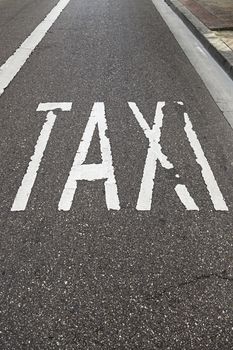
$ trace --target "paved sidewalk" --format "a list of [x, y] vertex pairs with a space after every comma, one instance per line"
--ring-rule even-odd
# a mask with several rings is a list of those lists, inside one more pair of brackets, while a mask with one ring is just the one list
[[229, 75], [233, 78], [233, 0], [165, 0], [189, 27], [197, 37], [201, 40], [204, 45]]
[[184, 5], [202, 22], [209, 28], [218, 30], [221, 29], [233, 29], [233, 0], [179, 0]]
[[222, 31], [216, 31], [215, 34], [229, 47], [232, 51], [233, 49], [233, 31], [231, 30], [226, 30]]

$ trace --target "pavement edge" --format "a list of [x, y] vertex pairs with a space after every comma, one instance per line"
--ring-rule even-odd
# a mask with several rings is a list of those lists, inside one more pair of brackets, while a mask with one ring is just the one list
[[221, 66], [229, 76], [233, 79], [233, 53], [231, 49], [219, 38], [218, 38], [214, 32], [210, 30], [182, 4], [177, 0], [164, 0], [181, 19], [193, 33], [201, 42], [204, 46], [214, 58]]

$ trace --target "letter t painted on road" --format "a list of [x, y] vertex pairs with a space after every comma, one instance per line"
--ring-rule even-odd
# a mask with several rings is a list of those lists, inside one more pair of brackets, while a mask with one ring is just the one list
[[64, 111], [70, 111], [72, 107], [72, 103], [63, 102], [61, 103], [40, 103], [36, 111], [48, 111], [46, 119], [39, 136], [35, 147], [33, 156], [32, 156], [25, 174], [21, 184], [16, 195], [11, 211], [24, 211], [26, 208], [33, 186], [35, 182], [40, 165], [42, 159], [53, 127], [57, 116], [52, 112], [57, 109]]

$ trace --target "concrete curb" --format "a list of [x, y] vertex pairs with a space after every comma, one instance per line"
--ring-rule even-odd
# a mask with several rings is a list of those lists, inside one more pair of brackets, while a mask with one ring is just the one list
[[215, 59], [221, 66], [229, 76], [233, 79], [233, 51], [219, 38], [218, 38], [216, 34], [210, 30], [200, 21], [182, 4], [177, 0], [164, 0], [182, 20], [199, 40], [201, 41], [204, 46]]

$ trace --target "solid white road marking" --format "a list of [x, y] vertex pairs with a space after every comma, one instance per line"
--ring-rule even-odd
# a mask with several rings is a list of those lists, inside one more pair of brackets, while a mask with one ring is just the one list
[[[106, 135], [107, 127], [104, 103], [94, 103], [92, 111], [85, 130], [77, 152], [67, 181], [60, 200], [58, 208], [60, 210], [66, 211], [70, 210], [77, 187], [77, 181], [83, 180], [90, 181], [105, 179], [105, 192], [107, 208], [109, 209], [118, 210], [120, 209], [117, 186], [114, 174], [110, 142]], [[98, 126], [100, 142], [100, 147], [102, 159], [103, 160], [101, 164], [83, 164], [86, 159], [96, 126]]]
[[32, 157], [24, 177], [16, 195], [11, 211], [24, 211], [26, 208], [32, 189], [36, 179], [38, 170], [45, 150], [54, 124], [56, 119], [56, 116], [50, 108], [55, 109], [60, 109], [63, 111], [70, 111], [71, 109], [72, 103], [46, 103], [44, 104], [42, 103], [38, 106], [37, 111], [49, 111], [47, 115], [46, 120], [43, 126], [35, 147], [34, 153]]
[[21, 45], [15, 52], [0, 68], [0, 97], [4, 92], [4, 91], [25, 63], [33, 51], [37, 46], [64, 9], [68, 4], [71, 0], [60, 0], [58, 3], [45, 18], [35, 29], [25, 41]]
[[192, 125], [187, 113], [184, 113], [185, 124], [186, 124], [184, 129], [186, 133], [191, 146], [195, 154], [197, 163], [200, 165], [203, 178], [206, 184], [208, 190], [215, 209], [221, 211], [228, 211], [228, 208], [226, 204], [222, 194], [215, 179], [214, 175], [206, 158], [204, 152], [195, 132]]
[[[168, 160], [166, 155], [163, 154], [162, 149], [160, 143], [161, 131], [163, 120], [163, 113], [162, 109], [165, 105], [165, 102], [158, 102], [154, 119], [154, 125], [151, 129], [136, 105], [134, 102], [129, 102], [128, 104], [142, 129], [143, 129], [145, 135], [149, 141], [149, 146], [146, 160], [144, 170], [142, 181], [137, 204], [137, 210], [146, 211], [150, 210], [151, 208], [152, 199], [157, 162], [159, 160], [162, 166], [166, 169], [170, 169], [174, 168], [173, 164]], [[198, 210], [198, 208], [188, 191], [185, 185], [181, 187], [176, 188], [176, 192], [182, 202], [187, 210]], [[176, 177], [180, 175], [177, 174]]]

